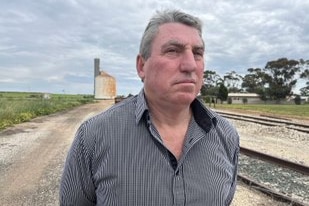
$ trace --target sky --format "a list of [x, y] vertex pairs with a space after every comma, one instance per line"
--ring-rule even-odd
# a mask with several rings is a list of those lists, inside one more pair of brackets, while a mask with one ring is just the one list
[[94, 82], [94, 58], [100, 58], [100, 66], [102, 70], [115, 77], [117, 82], [117, 95], [137, 94], [143, 86], [137, 75], [135, 66], [140, 40], [148, 21], [157, 10], [168, 9], [178, 9], [199, 17], [203, 22], [203, 37], [206, 44], [205, 63], [205, 69], [215, 71], [222, 76], [234, 70], [241, 75], [247, 74], [247, 68], [264, 68], [267, 62], [284, 57], [291, 59], [309, 59], [309, 0], [215, 0], [211, 1], [201, 0], [146, 0], [35, 0], [11, 0], [0, 2], [0, 91], [44, 92], [49, 93], [82, 94], [93, 94]]

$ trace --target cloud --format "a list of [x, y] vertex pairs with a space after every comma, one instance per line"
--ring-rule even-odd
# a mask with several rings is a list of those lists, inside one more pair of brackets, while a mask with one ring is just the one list
[[101, 58], [101, 68], [117, 79], [117, 90], [119, 94], [137, 93], [141, 88], [142, 84], [137, 76], [135, 68], [135, 60], [141, 37], [148, 20], [155, 11], [164, 8], [177, 8], [191, 13], [200, 17], [204, 23], [204, 30], [203, 34], [206, 44], [206, 69], [215, 70], [222, 75], [233, 70], [244, 74], [249, 67], [263, 67], [269, 61], [284, 57], [296, 59], [305, 58], [309, 51], [309, 17], [306, 13], [309, 9], [309, 2], [300, 0], [290, 1], [268, 0], [253, 0], [249, 2], [244, 0], [230, 1], [225, 0], [211, 1], [197, 0], [193, 3], [187, 0], [183, 1], [170, 0], [158, 1], [152, 0], [148, 1], [136, 0], [132, 1], [108, 0], [104, 1], [94, 0], [85, 1], [79, 0], [52, 0], [42, 1], [21, 0], [17, 1], [1, 1], [0, 6], [3, 10], [0, 14], [0, 90], [31, 90], [58, 93], [64, 90], [68, 93], [93, 93], [93, 58]]

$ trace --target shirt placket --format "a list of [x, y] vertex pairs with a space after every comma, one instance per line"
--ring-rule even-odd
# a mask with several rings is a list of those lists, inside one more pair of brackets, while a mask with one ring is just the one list
[[173, 187], [174, 205], [177, 206], [181, 206], [185, 205], [185, 194], [184, 185], [183, 172], [181, 168], [177, 168], [177, 169], [174, 174], [173, 181]]
[[147, 118], [147, 122], [148, 128], [153, 137], [159, 142], [160, 142], [162, 146], [166, 149], [169, 161], [170, 161], [173, 168], [175, 166], [174, 170], [173, 179], [173, 184], [172, 188], [173, 196], [173, 205], [176, 206], [184, 206], [185, 204], [185, 191], [183, 169], [182, 160], [180, 165], [175, 158], [165, 147], [161, 139], [159, 134], [155, 128], [152, 124], [148, 115]]

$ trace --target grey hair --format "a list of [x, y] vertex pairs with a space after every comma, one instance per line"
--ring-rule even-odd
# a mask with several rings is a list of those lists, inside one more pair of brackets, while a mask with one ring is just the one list
[[194, 28], [197, 29], [199, 34], [202, 40], [202, 23], [200, 19], [196, 17], [178, 10], [165, 10], [163, 11], [157, 11], [157, 12], [150, 20], [144, 32], [140, 45], [139, 52], [142, 57], [146, 60], [150, 57], [151, 53], [152, 43], [159, 30], [159, 26], [166, 23], [180, 23]]

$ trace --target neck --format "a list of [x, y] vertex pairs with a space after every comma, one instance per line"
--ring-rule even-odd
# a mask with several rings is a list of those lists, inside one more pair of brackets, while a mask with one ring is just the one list
[[185, 107], [175, 106], [169, 107], [166, 105], [158, 105], [151, 103], [153, 102], [148, 102], [148, 106], [151, 114], [152, 121], [157, 129], [166, 148], [178, 159], [181, 157], [184, 142], [188, 127], [191, 119], [192, 113], [191, 109], [189, 105]]
[[181, 105], [170, 105], [172, 106], [156, 104], [153, 102], [148, 102], [149, 109], [154, 122], [157, 126], [162, 125], [171, 126], [184, 125], [184, 124], [188, 125], [192, 115], [192, 111], [191, 110], [190, 105], [185, 105], [187, 106]]

